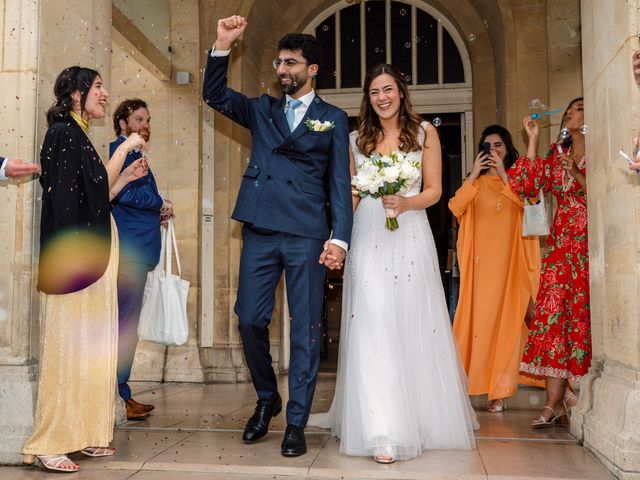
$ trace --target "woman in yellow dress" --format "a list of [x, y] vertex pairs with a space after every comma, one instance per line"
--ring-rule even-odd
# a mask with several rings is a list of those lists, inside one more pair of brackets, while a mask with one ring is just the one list
[[33, 432], [23, 448], [24, 463], [32, 463], [35, 455], [46, 469], [70, 473], [80, 468], [65, 455], [78, 450], [89, 457], [110, 456], [116, 452], [109, 445], [113, 435], [118, 323], [116, 282], [118, 259], [118, 236], [110, 212], [110, 196], [114, 196], [129, 182], [146, 175], [146, 164], [139, 159], [120, 173], [126, 154], [137, 147], [144, 147], [145, 141], [137, 134], [131, 135], [105, 166], [88, 137], [89, 120], [103, 118], [108, 94], [96, 70], [74, 66], [63, 70], [57, 78], [54, 89], [56, 103], [47, 113], [48, 126], [41, 153], [42, 212], [41, 216], [39, 272], [41, 342], [39, 382]]
[[540, 254], [538, 237], [522, 237], [523, 200], [510, 189], [506, 170], [519, 158], [509, 133], [503, 126], [491, 125], [484, 130], [481, 137], [479, 153], [469, 176], [449, 203], [449, 207], [458, 220], [460, 226], [458, 235], [457, 252], [460, 271], [460, 293], [454, 321], [454, 332], [462, 363], [468, 376], [468, 394], [473, 395], [488, 394], [488, 412], [502, 412], [505, 408], [505, 399], [515, 394], [518, 382], [539, 385], [538, 381], [525, 377], [519, 377], [519, 368], [523, 345], [528, 333], [525, 318], [531, 299], [535, 299], [540, 274]]

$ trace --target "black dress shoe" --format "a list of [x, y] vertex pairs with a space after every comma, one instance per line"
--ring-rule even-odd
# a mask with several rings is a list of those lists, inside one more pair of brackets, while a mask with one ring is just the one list
[[242, 439], [244, 443], [255, 443], [264, 437], [268, 432], [269, 424], [272, 418], [273, 417], [278, 415], [282, 410], [282, 401], [280, 395], [276, 393], [277, 397], [273, 403], [262, 400], [258, 400], [254, 414], [246, 424]]
[[304, 428], [292, 425], [288, 425], [286, 429], [283, 441], [281, 447], [281, 455], [289, 457], [294, 457], [302, 455], [307, 452], [307, 448], [304, 433]]

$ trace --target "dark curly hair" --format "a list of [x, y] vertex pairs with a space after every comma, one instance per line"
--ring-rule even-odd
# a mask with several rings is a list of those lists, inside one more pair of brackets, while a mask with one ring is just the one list
[[301, 55], [311, 64], [315, 64], [320, 65], [322, 58], [322, 44], [313, 36], [308, 34], [294, 33], [289, 33], [279, 40], [277, 48], [279, 52], [280, 50], [300, 51]]
[[121, 129], [119, 123], [120, 120], [125, 120], [125, 122], [132, 113], [140, 108], [144, 108], [148, 110], [146, 102], [138, 98], [133, 99], [129, 99], [125, 100], [119, 104], [115, 111], [113, 115], [113, 125], [116, 136], [121, 133]]
[[54, 87], [54, 93], [56, 100], [53, 106], [46, 112], [47, 124], [50, 126], [58, 121], [63, 120], [73, 109], [73, 100], [71, 96], [75, 91], [81, 92], [81, 108], [84, 109], [88, 93], [94, 81], [100, 74], [95, 70], [88, 68], [77, 66], [73, 66], [64, 69], [57, 77]]

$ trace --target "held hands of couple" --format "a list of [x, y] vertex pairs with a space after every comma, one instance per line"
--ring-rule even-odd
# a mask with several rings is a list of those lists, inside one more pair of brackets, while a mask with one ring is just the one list
[[218, 20], [217, 29], [217, 38], [211, 50], [229, 50], [236, 39], [242, 35], [247, 25], [247, 21], [245, 17], [236, 15], [230, 17]]
[[331, 270], [339, 269], [342, 268], [346, 254], [345, 250], [337, 245], [330, 242], [330, 240], [327, 240], [324, 245], [323, 250], [319, 258], [319, 263], [324, 265]]

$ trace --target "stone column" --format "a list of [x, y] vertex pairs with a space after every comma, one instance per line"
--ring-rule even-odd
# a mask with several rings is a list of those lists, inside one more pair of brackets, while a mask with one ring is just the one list
[[[3, 119], [0, 147], [0, 155], [37, 161], [46, 126], [44, 114], [53, 101], [53, 83], [58, 73], [66, 66], [77, 64], [99, 69], [108, 86], [111, 19], [111, 2], [107, 0], [53, 0], [30, 2], [2, 0], [0, 4], [0, 50], [3, 61], [0, 71], [0, 91]], [[5, 273], [0, 280], [0, 429], [0, 464], [19, 463], [21, 449], [32, 429], [36, 390], [37, 364], [39, 355], [38, 298], [35, 283], [37, 269], [40, 201], [39, 187], [35, 181], [11, 181], [0, 184], [0, 203], [4, 206], [0, 224], [0, 269]], [[100, 154], [105, 155], [106, 130], [98, 126], [92, 128], [92, 138]]]
[[583, 0], [581, 6], [586, 123], [590, 126], [587, 138], [590, 274], [593, 347], [593, 361], [589, 374], [583, 379], [580, 402], [572, 419], [571, 430], [620, 479], [640, 479], [640, 222], [640, 177], [629, 173], [626, 162], [616, 153], [621, 147], [629, 153], [632, 149], [631, 139], [640, 129], [640, 88], [634, 81], [630, 62], [632, 51], [640, 47], [637, 37], [640, 0], [605, 2], [594, 0]]

